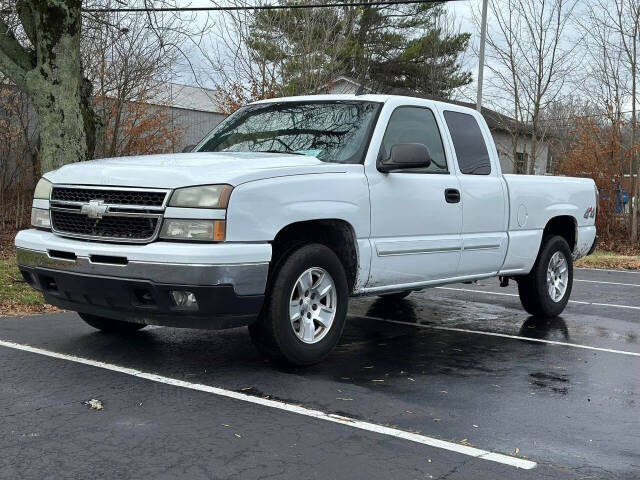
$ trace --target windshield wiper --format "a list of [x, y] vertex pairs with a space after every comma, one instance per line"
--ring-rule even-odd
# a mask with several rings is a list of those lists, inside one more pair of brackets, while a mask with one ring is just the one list
[[256, 153], [275, 153], [286, 154], [303, 155], [303, 156], [306, 154], [302, 153], [293, 151], [287, 151], [277, 150], [273, 149], [275, 150], [268, 150], [260, 151], [256, 151]]

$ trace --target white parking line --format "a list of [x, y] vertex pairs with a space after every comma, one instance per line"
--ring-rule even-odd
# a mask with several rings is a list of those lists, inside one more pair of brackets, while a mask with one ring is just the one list
[[449, 331], [474, 334], [519, 340], [524, 341], [542, 343], [553, 345], [564, 346], [624, 355], [640, 357], [640, 353], [585, 345], [542, 339], [528, 337], [516, 335], [503, 334], [495, 332], [482, 331], [460, 328], [414, 323], [368, 316], [358, 315], [354, 315], [354, 317], [383, 322], [435, 330]]
[[430, 437], [385, 426], [361, 421], [344, 416], [311, 409], [298, 405], [249, 395], [208, 385], [191, 383], [186, 381], [145, 372], [130, 368], [70, 355], [55, 352], [39, 348], [7, 341], [0, 340], [0, 346], [37, 354], [112, 371], [163, 384], [199, 391], [293, 413], [358, 429], [401, 439], [450, 451], [464, 455], [527, 470], [535, 468], [537, 464], [533, 461], [487, 451], [477, 448], [445, 441]]
[[597, 284], [608, 284], [612, 285], [627, 286], [640, 287], [640, 284], [633, 284], [616, 282], [602, 281], [593, 280], [577, 279], [574, 278], [574, 282], [596, 283]]
[[601, 271], [610, 272], [623, 273], [636, 274], [640, 274], [640, 270], [633, 270], [611, 269], [597, 268], [579, 267], [574, 267], [575, 270], [588, 270]]
[[[449, 287], [435, 287], [436, 289], [445, 290], [465, 292], [469, 292], [486, 294], [491, 295], [502, 296], [519, 297], [518, 294], [498, 292], [470, 289], [459, 288]], [[581, 301], [573, 300], [569, 300], [569, 303], [585, 305], [589, 305], [596, 306], [617, 308], [628, 309], [640, 310], [640, 306], [634, 306], [614, 304]]]

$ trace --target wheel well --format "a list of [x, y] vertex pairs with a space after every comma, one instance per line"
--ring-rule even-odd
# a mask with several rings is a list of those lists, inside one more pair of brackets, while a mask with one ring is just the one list
[[543, 236], [558, 235], [564, 237], [573, 253], [576, 243], [576, 222], [574, 218], [570, 216], [559, 216], [551, 219], [544, 228]]
[[348, 222], [336, 219], [315, 220], [299, 222], [288, 225], [280, 230], [275, 237], [272, 243], [273, 250], [271, 268], [275, 265], [291, 250], [305, 244], [312, 243], [319, 243], [331, 248], [341, 261], [346, 271], [349, 291], [353, 291], [356, 280], [358, 268], [358, 257], [354, 230]]

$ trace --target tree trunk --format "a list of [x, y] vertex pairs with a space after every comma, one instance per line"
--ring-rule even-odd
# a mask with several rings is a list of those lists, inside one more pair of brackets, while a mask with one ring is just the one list
[[0, 69], [20, 88], [29, 95], [39, 119], [41, 164], [42, 173], [58, 168], [64, 164], [91, 159], [94, 150], [97, 118], [90, 104], [91, 84], [83, 77], [80, 56], [81, 0], [18, 0], [16, 6], [25, 34], [33, 46], [32, 50], [20, 45], [6, 25], [0, 22], [0, 34], [5, 33], [4, 38], [0, 38]]

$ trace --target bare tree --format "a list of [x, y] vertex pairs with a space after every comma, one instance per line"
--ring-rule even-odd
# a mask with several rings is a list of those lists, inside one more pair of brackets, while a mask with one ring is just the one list
[[489, 3], [492, 17], [487, 34], [487, 67], [491, 72], [490, 86], [499, 105], [506, 105], [515, 120], [512, 124], [504, 126], [512, 132], [514, 162], [520, 143], [524, 136], [528, 137], [530, 148], [526, 171], [533, 174], [540, 143], [548, 134], [546, 123], [541, 122], [543, 111], [551, 102], [557, 101], [564, 92], [564, 87], [575, 66], [574, 52], [577, 42], [566, 42], [567, 27], [577, 0], [496, 0]]
[[637, 118], [638, 96], [638, 78], [639, 72], [638, 57], [640, 45], [640, 0], [597, 0], [596, 5], [591, 8], [592, 26], [603, 32], [603, 46], [608, 55], [616, 57], [619, 68], [620, 78], [630, 78], [629, 94], [631, 101], [631, 139], [630, 144], [631, 154], [629, 162], [629, 172], [631, 191], [634, 198], [632, 204], [630, 237], [632, 241], [638, 241], [638, 219], [640, 200], [639, 180], [640, 176], [640, 162], [638, 162], [638, 122]]
[[[103, 15], [90, 10], [94, 7], [105, 9], [124, 4], [118, 0], [17, 0], [0, 0], [0, 72], [4, 73], [14, 85], [27, 94], [36, 111], [40, 129], [42, 170], [46, 172], [67, 163], [89, 159], [94, 155], [97, 128], [101, 123], [91, 103], [93, 83], [85, 75], [83, 60], [83, 36], [89, 27], [97, 25], [105, 29], [107, 41], [119, 39], [109, 34], [121, 19]], [[132, 47], [134, 51], [120, 50], [121, 59], [132, 60], [140, 66], [143, 53], [134, 50], [142, 46], [156, 45], [157, 49], [151, 56], [155, 59], [173, 49], [189, 61], [185, 45], [196, 44], [208, 25], [206, 21], [194, 22], [180, 12], [151, 12], [137, 17], [145, 22], [147, 30], [131, 42], [121, 41], [108, 46], [110, 52], [117, 51], [118, 45]], [[176, 0], [145, 0], [144, 5], [148, 7], [176, 7]], [[126, 28], [119, 28], [120, 35], [125, 34]], [[129, 63], [125, 71], [131, 72]], [[156, 36], [155, 43], [149, 39]]]
[[123, 124], [131, 125], [131, 116], [135, 114], [144, 116], [137, 120], [141, 123], [149, 120], [145, 118], [157, 114], [150, 109], [140, 108], [138, 104], [157, 94], [171, 78], [175, 64], [180, 55], [175, 47], [182, 33], [178, 28], [166, 28], [177, 23], [174, 17], [162, 30], [154, 31], [148, 28], [148, 19], [138, 14], [125, 14], [114, 12], [103, 12], [94, 14], [86, 19], [82, 39], [82, 50], [85, 73], [94, 86], [93, 102], [104, 124], [96, 139], [96, 155], [109, 157], [124, 154], [122, 145], [129, 144], [131, 139], [125, 138], [131, 129], [123, 129]]

